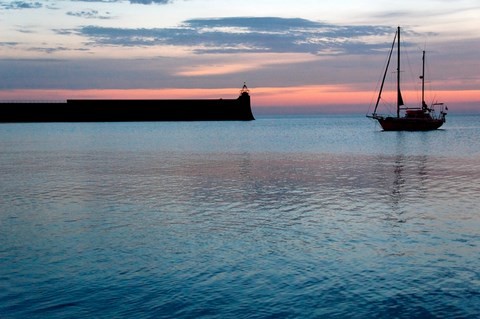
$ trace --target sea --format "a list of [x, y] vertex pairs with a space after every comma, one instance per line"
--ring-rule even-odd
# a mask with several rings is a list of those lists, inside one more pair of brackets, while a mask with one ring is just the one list
[[258, 116], [255, 121], [237, 122], [36, 123], [0, 124], [0, 318], [464, 318], [480, 318], [480, 115], [450, 114], [440, 130], [425, 132], [385, 132], [365, 115]]

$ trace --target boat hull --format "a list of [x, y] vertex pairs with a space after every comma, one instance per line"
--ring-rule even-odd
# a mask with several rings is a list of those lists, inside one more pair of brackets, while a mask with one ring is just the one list
[[141, 121], [247, 121], [254, 120], [250, 104], [250, 95], [242, 94], [236, 99], [162, 100], [116, 100], [112, 99], [98, 100], [68, 100], [64, 102], [18, 103], [20, 102], [0, 103], [0, 123], [29, 122], [118, 122]]
[[403, 118], [388, 117], [384, 118], [376, 118], [384, 131], [424, 131], [435, 130], [439, 128], [444, 124], [444, 120], [440, 119], [413, 119]]

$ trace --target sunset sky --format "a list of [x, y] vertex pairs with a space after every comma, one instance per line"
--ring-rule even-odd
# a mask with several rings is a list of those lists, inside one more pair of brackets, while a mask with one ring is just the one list
[[[435, 92], [427, 100], [447, 102], [451, 112], [480, 111], [480, 2], [476, 0], [375, 0], [365, 1], [349, 0], [241, 1], [219, 0], [84, 0], [0, 1], [0, 100], [54, 100], [72, 98], [235, 98], [244, 82], [250, 87], [254, 112], [345, 112], [366, 113], [374, 98], [396, 27], [401, 25], [408, 55], [404, 63], [406, 73], [412, 69], [417, 81], [421, 71], [421, 50], [427, 51], [427, 86]], [[406, 103], [417, 104], [418, 92], [409, 94], [407, 86]]]

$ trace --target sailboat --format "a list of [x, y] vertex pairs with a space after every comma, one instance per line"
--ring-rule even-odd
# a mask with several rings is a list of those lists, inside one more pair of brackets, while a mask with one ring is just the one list
[[[403, 100], [400, 87], [401, 80], [400, 57], [400, 27], [398, 27], [396, 32], [388, 58], [387, 66], [386, 66], [376, 103], [373, 113], [366, 116], [378, 121], [384, 131], [422, 131], [435, 130], [442, 126], [446, 121], [445, 117], [449, 108], [443, 103], [432, 103], [429, 107], [425, 101], [425, 51], [423, 51], [422, 58], [422, 74], [420, 78], [422, 82], [422, 99], [421, 106], [415, 107], [406, 107]], [[396, 107], [396, 115], [382, 115], [376, 112], [382, 98], [382, 92], [393, 52], [395, 47], [395, 43], [397, 43], [397, 71], [396, 86], [397, 90]], [[437, 114], [435, 108], [439, 108], [439, 114]]]

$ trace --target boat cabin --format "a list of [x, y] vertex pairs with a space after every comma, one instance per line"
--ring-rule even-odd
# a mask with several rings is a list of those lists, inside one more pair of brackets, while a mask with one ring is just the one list
[[430, 119], [432, 118], [430, 114], [421, 109], [407, 109], [405, 113], [405, 118], [414, 119]]

